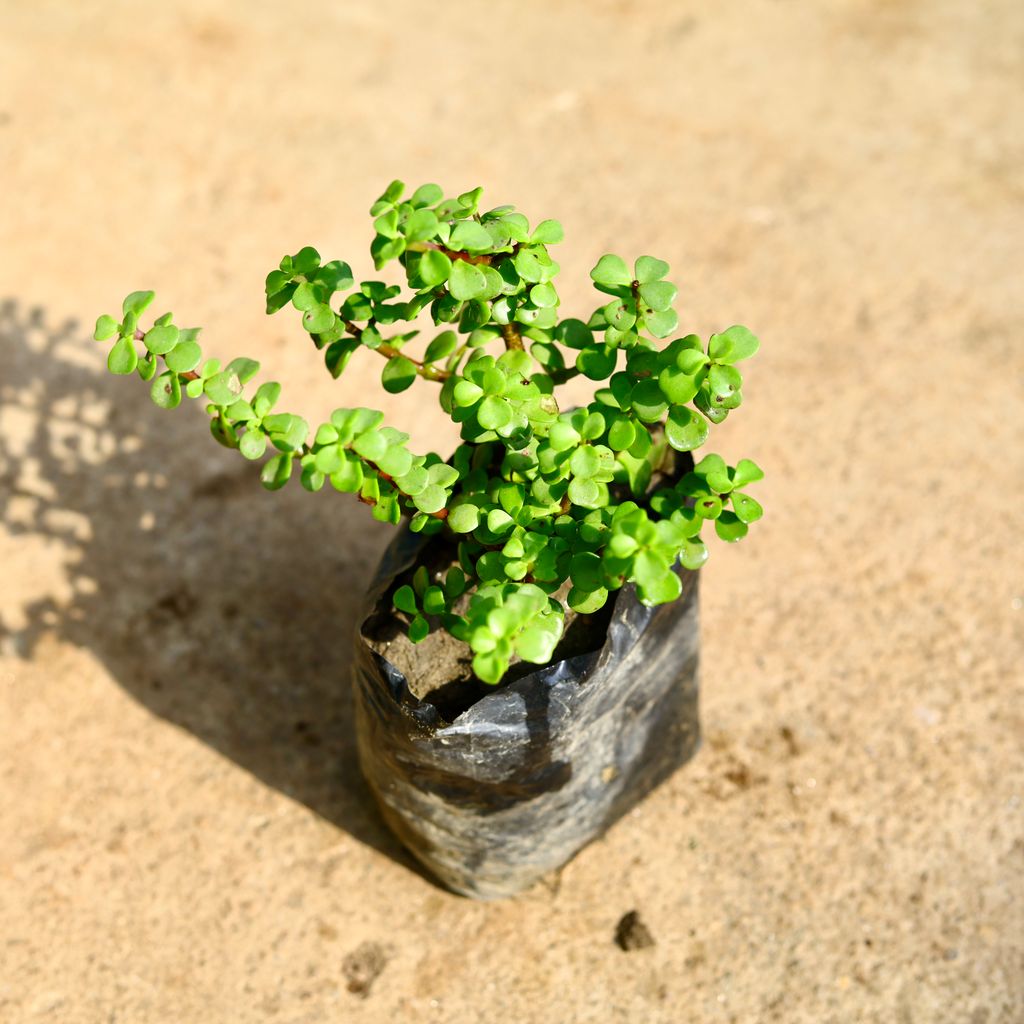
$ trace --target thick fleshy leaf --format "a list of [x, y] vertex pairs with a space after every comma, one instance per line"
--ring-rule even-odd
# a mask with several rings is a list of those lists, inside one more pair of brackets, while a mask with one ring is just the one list
[[138, 355], [133, 341], [127, 337], [120, 337], [113, 346], [108, 356], [107, 364], [110, 372], [114, 374], [123, 375], [132, 374], [138, 365]]
[[416, 365], [409, 359], [401, 354], [389, 359], [385, 364], [382, 371], [381, 379], [384, 389], [390, 393], [399, 393], [407, 389], [415, 380], [417, 373]]
[[738, 519], [742, 522], [748, 524], [756, 521], [763, 516], [763, 508], [756, 500], [741, 492], [733, 491], [730, 496], [733, 508]]
[[487, 287], [487, 281], [479, 268], [463, 260], [456, 260], [452, 267], [449, 279], [449, 290], [452, 296], [460, 301], [471, 300], [484, 293]]
[[603, 290], [610, 289], [617, 289], [630, 286], [633, 278], [625, 262], [619, 257], [613, 254], [605, 254], [591, 271], [590, 276], [597, 286]]
[[97, 318], [93, 336], [95, 340], [100, 341], [106, 340], [114, 336], [118, 329], [118, 325], [114, 318], [105, 314]]
[[640, 256], [635, 263], [635, 270], [636, 280], [643, 285], [663, 279], [670, 269], [666, 262], [649, 256]]
[[684, 406], [675, 406], [670, 409], [666, 426], [666, 436], [671, 446], [679, 451], [691, 451], [703, 445], [707, 439], [709, 431], [708, 421], [697, 412]]
[[733, 363], [752, 357], [759, 349], [759, 339], [746, 327], [739, 325], [734, 325], [726, 330], [711, 337], [709, 345], [709, 353], [712, 359], [726, 363]]
[[452, 261], [446, 254], [436, 250], [428, 250], [422, 254], [418, 264], [418, 273], [426, 286], [435, 287], [448, 280], [452, 267]]
[[165, 372], [153, 380], [150, 393], [152, 401], [161, 408], [169, 409], [177, 407], [181, 402], [181, 389], [178, 374], [171, 372]]
[[721, 539], [730, 542], [738, 541], [748, 533], [748, 526], [733, 513], [725, 510], [715, 522], [716, 532]]

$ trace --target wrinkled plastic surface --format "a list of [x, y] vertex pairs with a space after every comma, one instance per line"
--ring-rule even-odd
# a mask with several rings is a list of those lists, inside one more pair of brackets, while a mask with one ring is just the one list
[[[354, 679], [357, 735], [362, 770], [391, 829], [428, 870], [455, 892], [485, 900], [517, 894], [573, 857], [695, 753], [699, 743], [698, 696], [698, 573], [680, 570], [684, 593], [677, 602], [649, 609], [640, 604], [631, 585], [619, 590], [603, 648], [547, 666], [490, 692], [450, 723], [445, 723], [429, 700], [419, 700], [410, 693], [405, 677], [357, 633]], [[397, 576], [413, 564], [424, 541], [418, 536], [402, 530], [385, 553], [359, 622], [366, 622]]]

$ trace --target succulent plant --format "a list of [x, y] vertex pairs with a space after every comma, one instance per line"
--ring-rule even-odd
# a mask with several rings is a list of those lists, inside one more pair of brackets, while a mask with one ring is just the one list
[[[591, 614], [628, 582], [649, 606], [673, 601], [682, 591], [675, 565], [696, 571], [708, 557], [702, 533], [709, 522], [723, 541], [738, 541], [763, 511], [745, 489], [763, 474], [748, 458], [729, 468], [719, 455], [707, 455], [677, 481], [662, 473], [673, 451], [693, 452], [742, 400], [742, 377], [736, 365], [756, 353], [759, 341], [745, 326], [731, 326], [704, 342], [694, 334], [677, 337], [676, 287], [666, 279], [668, 263], [641, 255], [630, 268], [620, 256], [603, 254], [590, 274], [602, 301], [588, 319], [562, 318], [555, 282], [560, 267], [548, 250], [564, 237], [560, 223], [544, 219], [534, 228], [510, 205], [479, 212], [480, 188], [447, 199], [438, 185], [423, 185], [406, 198], [403, 182], [394, 181], [371, 207], [375, 235], [369, 249], [376, 269], [398, 260], [408, 289], [372, 279], [358, 283], [345, 261], [324, 262], [310, 246], [283, 258], [265, 281], [268, 314], [292, 305], [331, 375], [337, 379], [357, 354], [381, 358], [381, 384], [390, 393], [402, 393], [421, 380], [436, 388], [441, 407], [460, 427], [461, 443], [450, 458], [408, 450], [409, 434], [384, 423], [383, 413], [367, 408], [340, 408], [314, 430], [300, 415], [278, 410], [281, 386], [270, 381], [245, 394], [260, 367], [253, 359], [204, 360], [196, 328], [181, 328], [169, 312], [141, 327], [154, 293], [135, 291], [124, 300], [121, 319], [105, 315], [97, 321], [95, 339], [113, 342], [107, 363], [112, 374], [139, 374], [159, 407], [174, 408], [186, 397], [203, 400], [215, 440], [262, 464], [261, 481], [269, 490], [283, 487], [294, 474], [310, 492], [329, 487], [358, 496], [379, 520], [396, 524], [405, 516], [416, 533], [449, 535], [459, 563], [432, 580], [424, 566], [392, 596], [416, 643], [439, 627], [472, 648], [474, 673], [486, 683], [499, 683], [514, 658], [543, 665], [551, 659], [561, 636], [566, 609]], [[586, 407], [562, 409], [555, 391], [579, 374], [598, 384]], [[425, 314], [440, 331], [417, 349], [418, 330], [408, 326]]]

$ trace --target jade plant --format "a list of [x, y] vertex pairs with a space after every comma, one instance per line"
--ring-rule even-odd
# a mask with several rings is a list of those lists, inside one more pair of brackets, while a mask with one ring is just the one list
[[[292, 306], [333, 378], [339, 378], [353, 358], [381, 359], [381, 384], [388, 393], [433, 386], [442, 409], [460, 427], [461, 442], [450, 459], [408, 450], [409, 434], [384, 423], [383, 413], [367, 408], [340, 408], [314, 430], [300, 415], [279, 410], [280, 385], [266, 381], [247, 394], [260, 366], [251, 358], [203, 359], [196, 328], [178, 327], [168, 312], [141, 326], [154, 292], [135, 291], [124, 300], [120, 321], [106, 314], [97, 321], [95, 339], [113, 342], [107, 362], [112, 374], [139, 374], [159, 407], [173, 409], [186, 397], [203, 401], [215, 440], [262, 464], [261, 483], [273, 491], [298, 475], [303, 488], [349, 492], [368, 505], [373, 517], [427, 535], [446, 534], [457, 553], [450, 569], [432, 577], [423, 566], [392, 597], [414, 644], [438, 628], [470, 646], [474, 673], [485, 683], [498, 683], [516, 658], [541, 665], [552, 660], [568, 611], [594, 613], [628, 582], [647, 606], [674, 601], [683, 589], [675, 565], [696, 571], [709, 557], [703, 537], [709, 527], [727, 542], [739, 541], [763, 510], [746, 488], [763, 474], [749, 458], [729, 467], [720, 455], [706, 454], [685, 474], [671, 473], [672, 452], [692, 452], [704, 445], [711, 429], [742, 403], [742, 377], [736, 365], [756, 353], [758, 340], [746, 327], [732, 326], [703, 341], [696, 334], [677, 336], [676, 287], [665, 278], [670, 267], [659, 259], [640, 255], [631, 268], [619, 255], [602, 255], [590, 274], [600, 302], [588, 319], [562, 318], [551, 247], [562, 240], [563, 228], [553, 219], [531, 226], [511, 205], [480, 211], [481, 188], [447, 199], [438, 185], [425, 184], [410, 194], [395, 180], [370, 208], [375, 235], [369, 248], [376, 271], [397, 260], [407, 287], [372, 279], [357, 283], [347, 262], [323, 260], [310, 246], [284, 257], [266, 279], [267, 313]], [[580, 374], [598, 385], [586, 407], [564, 409], [556, 389]], [[420, 314], [441, 329], [414, 355]]]

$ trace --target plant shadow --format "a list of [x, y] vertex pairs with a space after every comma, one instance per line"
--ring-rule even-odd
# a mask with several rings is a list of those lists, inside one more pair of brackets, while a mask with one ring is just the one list
[[0, 302], [0, 523], [10, 535], [60, 545], [71, 599], [48, 596], [25, 604], [17, 630], [0, 623], [3, 646], [27, 660], [45, 634], [87, 649], [101, 660], [118, 684], [154, 713], [190, 732], [265, 782], [411, 870], [423, 873], [383, 823], [357, 765], [349, 676], [353, 632], [362, 594], [391, 532], [370, 518], [365, 507], [330, 492], [312, 496], [296, 486], [271, 495], [259, 487], [257, 467], [205, 437], [205, 417], [195, 405], [169, 414], [153, 407], [141, 381], [120, 381], [99, 370], [87, 329], [74, 322], [52, 326], [43, 311], [10, 299]]

